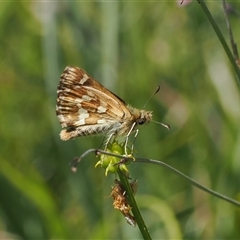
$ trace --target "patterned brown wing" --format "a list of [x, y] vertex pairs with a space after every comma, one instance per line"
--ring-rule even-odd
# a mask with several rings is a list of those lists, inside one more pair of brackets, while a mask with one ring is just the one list
[[108, 122], [112, 123], [120, 121], [124, 116], [124, 118], [129, 117], [131, 118], [131, 114], [126, 106], [126, 103], [120, 98], [108, 90], [95, 80], [83, 70], [77, 67], [66, 67], [61, 77], [57, 92], [58, 94], [56, 112], [62, 126], [63, 127], [75, 127], [83, 125], [88, 125], [99, 124]]
[[128, 105], [120, 98], [110, 91], [108, 90], [95, 80], [83, 70], [77, 67], [66, 67], [61, 77], [57, 92], [58, 96], [57, 100], [56, 113], [63, 128], [68, 128], [61, 131], [60, 136], [62, 140], [68, 140], [80, 136], [84, 136], [102, 133], [108, 135], [108, 141], [110, 141], [111, 137], [115, 135], [124, 136], [128, 137], [131, 132], [133, 132], [138, 125], [142, 125], [152, 120], [152, 112], [136, 109]]

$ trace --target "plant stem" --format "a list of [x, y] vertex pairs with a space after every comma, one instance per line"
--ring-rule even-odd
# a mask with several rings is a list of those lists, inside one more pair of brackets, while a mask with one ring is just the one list
[[235, 71], [238, 81], [238, 86], [240, 86], [240, 71], [231, 52], [227, 44], [223, 35], [215, 21], [212, 16], [206, 5], [203, 0], [197, 0], [200, 5], [202, 8], [209, 21], [213, 28], [221, 43], [232, 65]]
[[133, 192], [130, 185], [127, 177], [119, 170], [118, 171], [118, 175], [121, 183], [125, 190], [126, 190], [128, 202], [132, 209], [131, 209], [138, 226], [144, 239], [150, 240], [152, 239], [147, 228], [143, 219], [140, 212], [134, 197]]
[[165, 163], [161, 161], [152, 159], [136, 158], [135, 162], [138, 163], [148, 163], [158, 165], [162, 167], [164, 167], [176, 174], [180, 176], [189, 182], [196, 187], [210, 194], [234, 205], [238, 207], [240, 207], [240, 202], [228, 197], [210, 189], [206, 187], [205, 187], [194, 180], [176, 169]]

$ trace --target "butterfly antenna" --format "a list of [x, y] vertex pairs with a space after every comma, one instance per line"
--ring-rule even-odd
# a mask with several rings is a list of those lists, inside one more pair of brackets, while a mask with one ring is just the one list
[[[160, 91], [160, 87], [159, 84], [156, 90], [149, 98], [146, 102], [143, 108], [144, 109], [151, 98]], [[170, 129], [170, 125], [159, 122], [152, 120], [150, 121], [158, 124], [161, 125], [169, 130]]]
[[161, 125], [169, 130], [170, 129], [170, 125], [159, 122], [152, 120], [150, 121]]
[[156, 91], [152, 94], [146, 102], [143, 107], [144, 110], [146, 106], [149, 101], [153, 96], [159, 92], [160, 88], [160, 86], [158, 86]]

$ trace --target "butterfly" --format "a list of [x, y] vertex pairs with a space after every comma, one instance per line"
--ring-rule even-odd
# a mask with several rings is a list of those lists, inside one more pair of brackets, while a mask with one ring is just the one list
[[[60, 138], [65, 141], [71, 139], [82, 136], [86, 136], [99, 134], [103, 134], [107, 137], [106, 146], [111, 139], [120, 136], [126, 137], [126, 142], [125, 146], [126, 148], [128, 136], [133, 132], [137, 130], [137, 126], [146, 124], [151, 121], [153, 116], [151, 111], [142, 110], [132, 107], [119, 97], [103, 86], [82, 69], [72, 66], [67, 66], [61, 76], [57, 92], [57, 98], [56, 113], [61, 125], [63, 129], [60, 134]], [[168, 128], [168, 125], [159, 123]]]

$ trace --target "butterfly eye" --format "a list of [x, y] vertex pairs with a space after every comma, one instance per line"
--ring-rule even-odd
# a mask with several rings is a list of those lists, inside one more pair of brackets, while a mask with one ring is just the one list
[[142, 118], [138, 119], [138, 124], [141, 125], [145, 123], [146, 121], [146, 119], [145, 118]]

